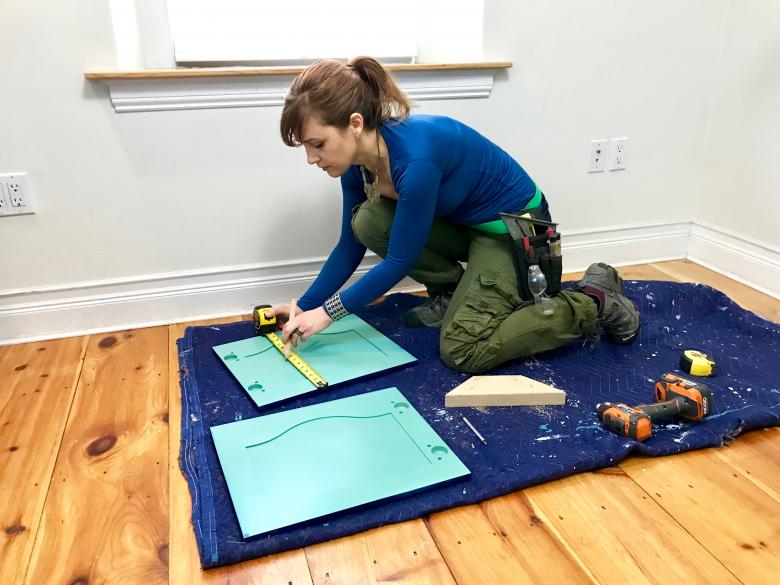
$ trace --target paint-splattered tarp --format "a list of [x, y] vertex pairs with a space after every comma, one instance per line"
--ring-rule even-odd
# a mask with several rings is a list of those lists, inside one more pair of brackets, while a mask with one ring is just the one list
[[[468, 409], [444, 409], [444, 395], [468, 377], [449, 370], [438, 358], [438, 330], [403, 328], [402, 313], [422, 300], [408, 295], [392, 295], [382, 303], [359, 312], [361, 317], [420, 359], [414, 366], [353, 382], [260, 412], [210, 348], [215, 345], [245, 338], [254, 333], [250, 322], [208, 327], [191, 327], [179, 342], [183, 412], [181, 463], [192, 493], [194, 527], [204, 568], [215, 567], [305, 546], [458, 505], [472, 503], [577, 472], [609, 466], [633, 452], [645, 455], [664, 455], [721, 444], [745, 430], [780, 424], [780, 326], [742, 309], [721, 293], [707, 286], [648, 281], [626, 282], [626, 293], [640, 308], [642, 323], [639, 338], [629, 346], [617, 346], [604, 341], [593, 351], [577, 343], [494, 371], [498, 374], [522, 374], [567, 390], [566, 406]], [[352, 395], [396, 385], [471, 470], [472, 478], [397, 501], [378, 504], [244, 542], [209, 432], [211, 426]], [[597, 402], [610, 400], [636, 404], [654, 401], [653, 381], [666, 371], [676, 371], [681, 349], [703, 349], [718, 362], [719, 375], [705, 380], [713, 392], [713, 415], [698, 424], [677, 422], [654, 428], [652, 438], [641, 444], [612, 434], [602, 429], [592, 409]], [[462, 411], [489, 442], [484, 446], [457, 414]]]

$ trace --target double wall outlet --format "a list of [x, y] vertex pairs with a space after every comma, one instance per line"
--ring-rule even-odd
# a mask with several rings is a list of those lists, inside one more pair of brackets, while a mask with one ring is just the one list
[[626, 169], [626, 161], [628, 138], [622, 137], [609, 140], [605, 139], [595, 139], [590, 141], [588, 173], [602, 172], [606, 170], [613, 171]]
[[30, 199], [26, 173], [14, 173], [10, 174], [0, 174], [0, 216], [30, 214], [34, 213], [33, 207]]

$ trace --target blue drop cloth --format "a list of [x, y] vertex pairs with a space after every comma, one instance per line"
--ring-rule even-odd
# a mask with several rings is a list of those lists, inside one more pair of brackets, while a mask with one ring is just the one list
[[[577, 343], [495, 370], [494, 374], [523, 374], [567, 391], [565, 406], [464, 408], [444, 409], [444, 395], [469, 377], [448, 369], [438, 358], [438, 330], [404, 328], [403, 313], [423, 300], [419, 297], [398, 294], [357, 314], [420, 360], [414, 365], [347, 383], [270, 408], [258, 409], [214, 353], [211, 347], [254, 335], [251, 322], [189, 328], [178, 342], [181, 373], [182, 409], [181, 467], [188, 481], [193, 501], [192, 519], [204, 569], [221, 566], [333, 539], [382, 525], [404, 521], [450, 507], [473, 503], [575, 473], [613, 465], [631, 453], [656, 456], [719, 445], [746, 430], [780, 424], [780, 326], [740, 308], [724, 294], [704, 285], [648, 281], [626, 281], [626, 294], [638, 304], [643, 322], [636, 342], [623, 347], [604, 340], [592, 351]], [[400, 390], [472, 472], [470, 479], [402, 499], [350, 511], [247, 541], [243, 540], [210, 433], [211, 426], [393, 386]], [[713, 391], [713, 415], [696, 424], [677, 421], [655, 427], [651, 438], [642, 443], [611, 434], [599, 424], [593, 405], [603, 401], [637, 404], [654, 401], [653, 382], [664, 372], [677, 370], [682, 349], [701, 349], [718, 363], [718, 376], [702, 379]], [[461, 411], [489, 442], [483, 445], [459, 417]]]

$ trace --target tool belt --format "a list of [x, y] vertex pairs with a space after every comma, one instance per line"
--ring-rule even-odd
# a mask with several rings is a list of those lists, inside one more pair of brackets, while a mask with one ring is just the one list
[[538, 264], [547, 281], [546, 294], [551, 297], [560, 292], [562, 271], [562, 259], [560, 247], [560, 235], [557, 231], [557, 223], [543, 220], [538, 217], [539, 208], [527, 208], [514, 213], [501, 213], [500, 216], [506, 227], [512, 240], [514, 253], [513, 258], [516, 268], [518, 291], [522, 299], [526, 301], [533, 301], [534, 297], [528, 286], [528, 270], [531, 265]]

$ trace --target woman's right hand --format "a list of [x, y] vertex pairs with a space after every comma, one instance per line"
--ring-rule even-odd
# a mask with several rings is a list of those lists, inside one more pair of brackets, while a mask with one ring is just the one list
[[[278, 305], [265, 310], [265, 316], [269, 319], [276, 316], [277, 328], [281, 330], [289, 319], [290, 311], [290, 307], [289, 303], [284, 305]], [[296, 306], [295, 313], [296, 315], [301, 313], [300, 308]]]

